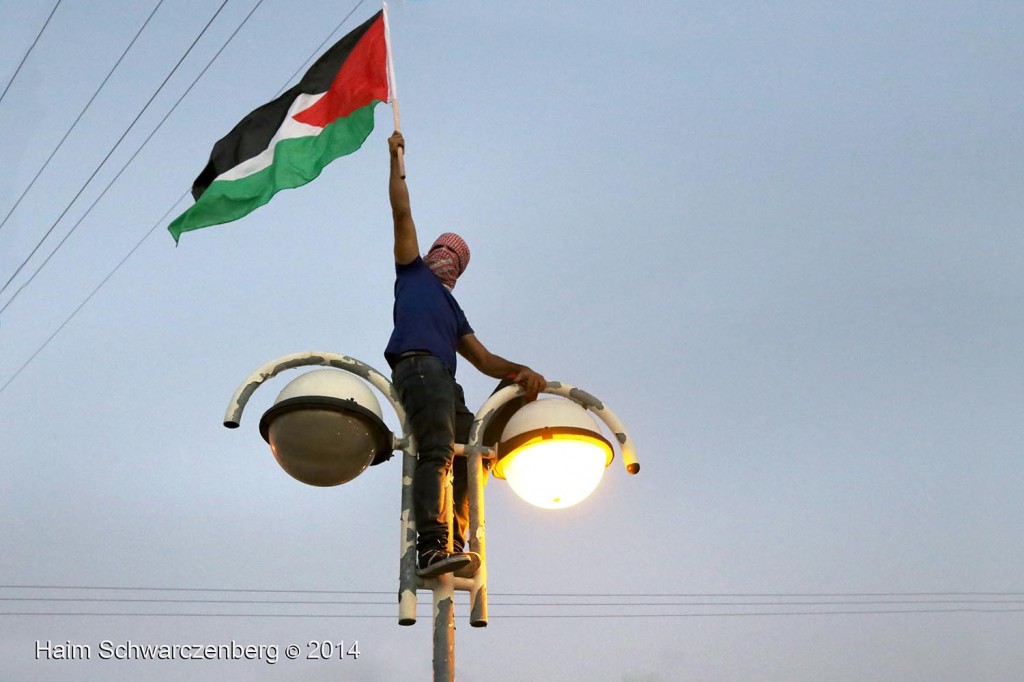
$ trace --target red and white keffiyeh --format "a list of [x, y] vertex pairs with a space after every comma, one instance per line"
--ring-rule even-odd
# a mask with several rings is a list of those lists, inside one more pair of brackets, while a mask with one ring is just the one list
[[462, 237], [454, 233], [447, 232], [440, 235], [434, 242], [423, 259], [434, 274], [450, 289], [454, 288], [457, 278], [464, 273], [470, 260], [470, 249]]

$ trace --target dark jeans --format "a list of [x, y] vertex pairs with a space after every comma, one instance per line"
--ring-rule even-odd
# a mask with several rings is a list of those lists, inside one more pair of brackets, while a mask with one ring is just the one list
[[443, 493], [445, 480], [450, 468], [454, 466], [453, 497], [454, 518], [452, 543], [454, 551], [463, 551], [468, 523], [468, 498], [466, 457], [453, 457], [453, 442], [467, 443], [474, 416], [465, 405], [464, 392], [438, 358], [430, 354], [401, 358], [393, 371], [392, 379], [406, 414], [407, 421], [417, 445], [418, 459], [413, 479], [413, 511], [418, 532], [417, 551], [421, 554], [427, 551], [447, 548], [448, 526], [444, 512]]

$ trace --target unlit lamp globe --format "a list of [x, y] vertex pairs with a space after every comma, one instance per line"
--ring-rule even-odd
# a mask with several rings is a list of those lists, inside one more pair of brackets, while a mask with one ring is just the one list
[[323, 369], [303, 374], [288, 384], [278, 396], [274, 404], [263, 416], [260, 422], [260, 432], [269, 444], [278, 463], [293, 478], [307, 484], [320, 487], [335, 486], [352, 480], [373, 464], [387, 459], [391, 453], [391, 435], [381, 418], [381, 408], [375, 396], [361, 380], [343, 371]]
[[600, 483], [605, 469], [612, 461], [613, 453], [610, 443], [601, 435], [596, 422], [582, 407], [566, 399], [545, 399], [529, 403], [514, 414], [504, 428], [499, 446], [499, 460], [494, 469], [495, 477], [506, 479], [516, 494], [529, 503], [543, 508], [558, 509], [575, 505], [590, 495]]

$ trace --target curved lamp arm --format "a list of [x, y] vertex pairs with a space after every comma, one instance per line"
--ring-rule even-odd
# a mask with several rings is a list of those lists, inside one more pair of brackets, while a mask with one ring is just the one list
[[[542, 392], [559, 396], [571, 400], [593, 413], [605, 423], [615, 436], [619, 444], [624, 464], [628, 473], [637, 474], [640, 468], [632, 441], [625, 427], [616, 415], [598, 399], [587, 392], [564, 383], [549, 381]], [[479, 447], [482, 436], [490, 419], [501, 406], [524, 393], [524, 389], [518, 385], [510, 385], [493, 394], [481, 407], [476, 415], [470, 432], [469, 445], [474, 448]]]
[[386, 397], [397, 414], [401, 424], [405, 424], [405, 415], [393, 385], [384, 375], [369, 365], [351, 357], [328, 352], [309, 351], [296, 353], [280, 357], [265, 364], [244, 380], [232, 397], [224, 418], [224, 427], [235, 428], [239, 426], [242, 413], [250, 397], [263, 382], [286, 370], [306, 366], [321, 366], [337, 368], [356, 375], [367, 381]]

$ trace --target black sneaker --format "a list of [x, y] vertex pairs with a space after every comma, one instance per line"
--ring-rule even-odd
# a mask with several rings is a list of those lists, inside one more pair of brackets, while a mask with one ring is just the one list
[[461, 578], [471, 578], [476, 574], [480, 567], [481, 562], [480, 555], [474, 552], [466, 552], [462, 555], [469, 557], [469, 562], [464, 566], [458, 569], [454, 572], [455, 576]]
[[473, 561], [469, 555], [461, 553], [451, 553], [441, 550], [433, 550], [420, 555], [418, 559], [417, 574], [421, 577], [435, 577], [447, 573], [457, 571], [470, 565]]

